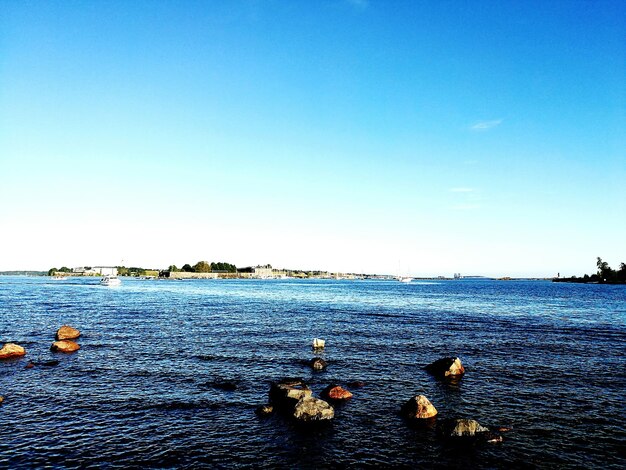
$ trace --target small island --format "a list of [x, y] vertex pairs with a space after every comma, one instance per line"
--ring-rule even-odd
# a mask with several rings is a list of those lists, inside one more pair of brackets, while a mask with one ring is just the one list
[[585, 274], [584, 276], [580, 277], [573, 276], [569, 278], [562, 278], [558, 277], [553, 279], [553, 282], [585, 283], [608, 284], [626, 284], [626, 264], [622, 262], [618, 271], [611, 268], [610, 267], [607, 262], [598, 257], [596, 265], [597, 267], [597, 273], [591, 275]]

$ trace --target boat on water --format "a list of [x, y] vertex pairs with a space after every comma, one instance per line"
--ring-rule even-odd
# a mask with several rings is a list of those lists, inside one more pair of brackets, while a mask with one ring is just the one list
[[412, 280], [412, 278], [410, 277], [399, 277], [398, 280], [403, 283], [410, 283]]
[[121, 285], [121, 280], [116, 276], [104, 276], [100, 281], [100, 285], [112, 287]]

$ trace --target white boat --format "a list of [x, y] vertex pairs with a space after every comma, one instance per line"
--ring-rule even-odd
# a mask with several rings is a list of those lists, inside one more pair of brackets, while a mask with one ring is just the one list
[[100, 285], [112, 287], [121, 285], [121, 280], [116, 276], [104, 276], [100, 281]]
[[398, 280], [403, 283], [410, 283], [412, 280], [412, 278], [410, 277], [399, 277]]

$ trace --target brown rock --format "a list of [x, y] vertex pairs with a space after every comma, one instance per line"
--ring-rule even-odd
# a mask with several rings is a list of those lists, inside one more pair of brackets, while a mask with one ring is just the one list
[[350, 391], [346, 390], [340, 386], [330, 385], [322, 392], [322, 396], [327, 399], [332, 400], [344, 400], [352, 398], [353, 394]]
[[434, 417], [438, 413], [436, 409], [428, 399], [428, 398], [423, 395], [416, 395], [406, 402], [402, 407], [402, 412], [405, 417], [411, 419], [426, 419]]
[[330, 404], [323, 400], [312, 397], [305, 397], [298, 401], [294, 408], [293, 417], [300, 421], [308, 422], [315, 421], [322, 421], [334, 419], [334, 409]]
[[7, 359], [19, 357], [26, 355], [26, 350], [22, 347], [16, 344], [12, 343], [6, 343], [0, 350], [0, 359]]
[[80, 346], [76, 342], [68, 340], [60, 340], [62, 341], [57, 341], [53, 343], [51, 347], [51, 351], [56, 352], [60, 352], [69, 353], [74, 352], [80, 349]]
[[4, 399], [4, 397], [0, 396], [0, 405], [3, 403]]
[[77, 339], [80, 335], [80, 331], [68, 325], [63, 325], [57, 332], [55, 337], [57, 341], [64, 340], [70, 340]]
[[461, 362], [460, 358], [449, 357], [440, 359], [425, 367], [426, 370], [431, 374], [440, 377], [459, 377], [465, 373], [465, 370]]

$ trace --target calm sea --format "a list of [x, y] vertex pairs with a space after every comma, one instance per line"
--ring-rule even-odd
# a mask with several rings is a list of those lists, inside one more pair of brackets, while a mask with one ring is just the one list
[[[125, 279], [119, 288], [106, 288], [87, 278], [54, 281], [48, 278], [0, 277], [0, 342], [16, 342], [27, 348], [27, 358], [0, 362], [0, 393], [6, 400], [0, 407], [0, 468], [60, 467], [211, 468], [257, 467], [304, 468], [394, 466], [404, 467], [475, 468], [625, 468], [626, 286], [561, 284], [539, 281], [499, 281], [475, 280], [403, 283], [388, 281], [146, 281]], [[304, 377], [317, 395], [329, 383], [365, 382], [363, 387], [352, 389], [355, 398], [337, 409], [333, 424], [313, 429], [295, 426], [280, 415], [264, 419], [255, 416], [255, 407], [266, 402], [270, 381], [284, 377]], [[401, 404], [417, 393], [425, 394], [438, 409], [441, 417], [469, 417], [487, 426], [512, 426], [503, 443], [464, 445], [442, 442], [432, 429], [410, 427], [398, 414]], [[432, 378], [421, 368], [434, 360], [451, 354], [460, 356], [468, 373], [454, 386]], [[82, 330], [81, 350], [73, 355], [52, 354], [49, 349], [56, 331], [65, 322]], [[315, 336], [326, 340], [327, 370], [315, 373], [305, 363], [314, 356], [310, 344]], [[59, 366], [24, 369], [29, 359], [40, 361], [59, 359]], [[224, 390], [224, 383], [235, 383], [236, 390]]]

